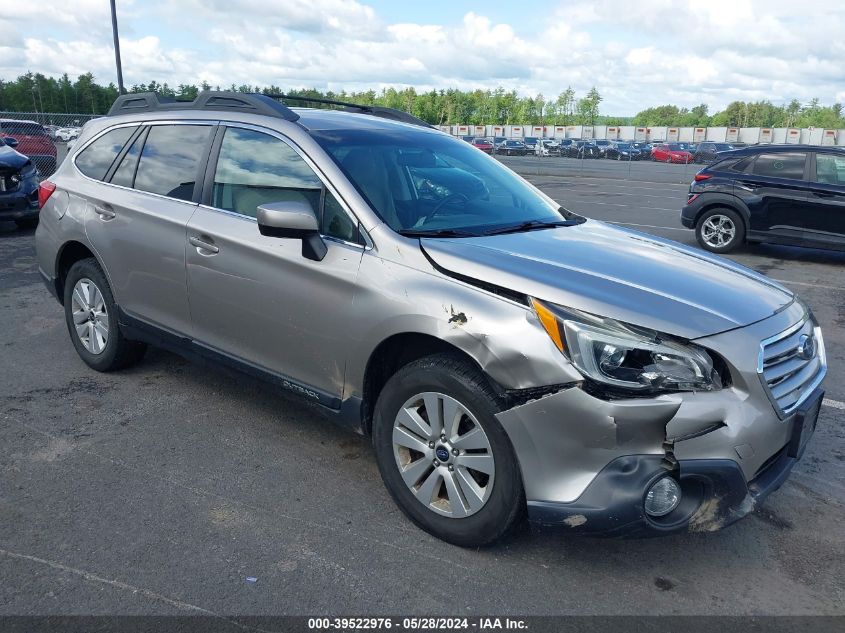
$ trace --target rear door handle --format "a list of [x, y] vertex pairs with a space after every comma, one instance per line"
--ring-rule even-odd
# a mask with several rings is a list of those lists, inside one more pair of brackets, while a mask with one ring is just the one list
[[203, 239], [203, 238], [195, 236], [190, 236], [188, 242], [199, 250], [203, 250], [210, 254], [215, 254], [219, 252], [219, 248], [208, 238]]
[[751, 183], [739, 181], [736, 186], [743, 190], [747, 191], [752, 192], [756, 190], [756, 183]]
[[817, 197], [826, 198], [833, 197], [837, 194], [831, 192], [817, 191], [812, 191], [813, 195]]
[[107, 204], [103, 205], [95, 205], [94, 208], [95, 212], [97, 213], [101, 220], [106, 221], [113, 219], [117, 216], [116, 215], [111, 206]]

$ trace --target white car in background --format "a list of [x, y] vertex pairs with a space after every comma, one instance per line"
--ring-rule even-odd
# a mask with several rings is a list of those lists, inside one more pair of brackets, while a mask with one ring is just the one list
[[537, 142], [535, 149], [535, 154], [539, 156], [550, 156], [555, 152], [559, 153], [559, 146], [554, 140], [548, 139], [542, 139]]
[[55, 133], [55, 138], [62, 141], [67, 142], [78, 137], [82, 129], [78, 127], [67, 127], [65, 128], [59, 128]]

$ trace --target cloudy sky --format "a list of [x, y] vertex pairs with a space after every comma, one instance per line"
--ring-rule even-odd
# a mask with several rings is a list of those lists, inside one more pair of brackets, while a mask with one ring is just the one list
[[[420, 89], [455, 87], [463, 89], [504, 87], [525, 94], [555, 96], [570, 84], [580, 96], [594, 84], [604, 98], [601, 113], [626, 116], [649, 106], [670, 103], [686, 106], [707, 102], [713, 112], [733, 100], [769, 99], [777, 105], [796, 98], [805, 103], [817, 96], [824, 105], [845, 100], [845, 1], [833, 0], [489, 0], [480, 3], [457, 0], [118, 0], [124, 73], [127, 85], [155, 80], [168, 83], [255, 84], [342, 90], [410, 86]], [[0, 79], [11, 79], [28, 71], [57, 76], [65, 72], [72, 76], [91, 71], [99, 82], [115, 81], [108, 0], [0, 0]]]

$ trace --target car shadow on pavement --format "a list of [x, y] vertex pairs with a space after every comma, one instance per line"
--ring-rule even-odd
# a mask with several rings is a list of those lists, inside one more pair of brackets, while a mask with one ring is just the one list
[[18, 227], [14, 222], [0, 221], [0, 238], [12, 238], [19, 237], [34, 236], [35, 232], [35, 228], [29, 228], [23, 229]]

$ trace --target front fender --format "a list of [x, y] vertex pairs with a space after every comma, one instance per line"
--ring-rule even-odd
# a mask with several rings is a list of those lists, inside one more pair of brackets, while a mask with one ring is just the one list
[[349, 395], [361, 395], [368, 360], [380, 343], [395, 334], [412, 333], [428, 335], [449, 343], [470, 356], [493, 380], [506, 389], [523, 389], [578, 381], [583, 378], [557, 349], [530, 308], [442, 274], [432, 268], [425, 270], [380, 258], [377, 254], [368, 251], [362, 259], [357, 290], [348, 331], [355, 336], [347, 366], [347, 386]]

